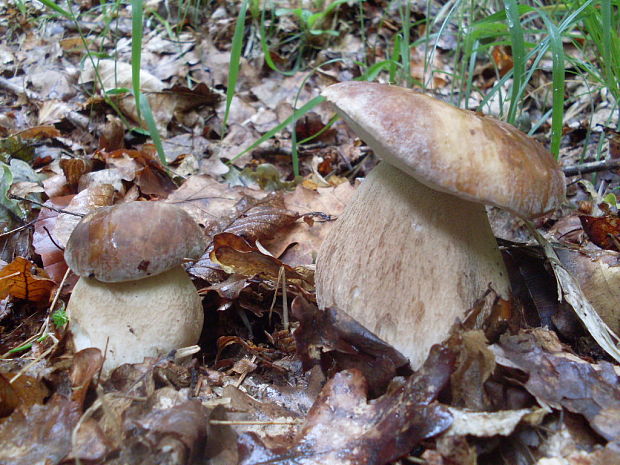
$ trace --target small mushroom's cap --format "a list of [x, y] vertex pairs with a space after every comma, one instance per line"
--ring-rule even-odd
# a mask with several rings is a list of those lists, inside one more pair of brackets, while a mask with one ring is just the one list
[[527, 218], [539, 216], [558, 207], [565, 197], [565, 181], [563, 173], [551, 154], [538, 142], [506, 123], [468, 111], [459, 109], [439, 100], [401, 87], [365, 82], [344, 82], [328, 87], [322, 94], [331, 102], [349, 125], [375, 152], [378, 156], [431, 188], [473, 201], [495, 205]]
[[160, 202], [132, 202], [109, 207], [102, 207], [85, 216], [76, 227], [70, 237], [65, 250], [65, 260], [73, 272], [80, 276], [91, 277], [103, 282], [118, 282], [135, 280], [159, 274], [181, 264], [184, 258], [199, 259], [205, 248], [205, 240], [202, 230], [189, 214], [182, 209], [173, 205]]

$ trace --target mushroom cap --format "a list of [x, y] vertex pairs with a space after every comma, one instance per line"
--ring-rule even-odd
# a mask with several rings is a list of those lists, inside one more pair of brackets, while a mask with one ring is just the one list
[[186, 211], [176, 206], [160, 202], [131, 202], [110, 207], [102, 207], [85, 216], [76, 227], [68, 240], [65, 251], [65, 260], [73, 272], [82, 277], [91, 277], [103, 282], [120, 282], [140, 279], [162, 273], [181, 264], [185, 258], [198, 259], [205, 249], [205, 239], [202, 230]]
[[379, 157], [430, 187], [468, 200], [497, 206], [527, 218], [539, 216], [558, 207], [565, 197], [565, 181], [563, 173], [552, 155], [539, 143], [509, 124], [458, 108], [434, 98], [400, 87], [375, 83], [350, 81], [333, 85], [324, 90], [323, 94], [361, 139], [369, 145]]

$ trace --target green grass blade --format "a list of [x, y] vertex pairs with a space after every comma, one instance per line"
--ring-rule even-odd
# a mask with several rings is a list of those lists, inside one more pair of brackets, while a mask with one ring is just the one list
[[148, 99], [146, 96], [142, 95], [140, 99], [140, 103], [141, 107], [142, 115], [147, 125], [152, 141], [155, 146], [160, 160], [163, 166], [167, 166], [167, 162], [161, 138], [150, 107]]
[[232, 43], [231, 53], [228, 76], [226, 98], [226, 104], [222, 131], [225, 132], [230, 111], [232, 100], [235, 94], [237, 81], [240, 67], [240, 63], [245, 27], [246, 14], [249, 2], [248, 0], [244, 0], [241, 5], [234, 32]]
[[511, 42], [513, 62], [513, 66], [512, 75], [513, 79], [510, 104], [507, 120], [511, 125], [515, 123], [522, 93], [522, 85], [526, 67], [526, 61], [523, 29], [520, 20], [520, 15], [518, 6], [515, 0], [504, 0], [504, 3]]
[[131, 0], [132, 10], [132, 53], [131, 57], [132, 73], [132, 81], [133, 93], [136, 103], [136, 108], [139, 118], [142, 106], [140, 101], [141, 89], [140, 81], [141, 65], [141, 54], [143, 34], [143, 4], [142, 0]]
[[540, 9], [538, 14], [544, 20], [549, 36], [550, 46], [552, 54], [552, 107], [551, 142], [550, 151], [558, 159], [563, 126], [564, 106], [565, 76], [565, 68], [564, 49], [560, 32], [554, 23]]
[[325, 98], [321, 96], [317, 96], [309, 101], [278, 125], [267, 132], [247, 148], [232, 158], [229, 163], [233, 162], [240, 157], [258, 146], [269, 139], [305, 114], [319, 104], [325, 100]]
[[42, 4], [56, 12], [62, 16], [72, 21], [76, 20], [75, 16], [70, 12], [64, 9], [52, 1], [50, 0], [39, 0]]

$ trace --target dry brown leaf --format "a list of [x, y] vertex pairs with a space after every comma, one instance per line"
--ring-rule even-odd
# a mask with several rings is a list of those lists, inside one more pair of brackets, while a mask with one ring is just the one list
[[451, 424], [453, 419], [445, 407], [435, 402], [436, 397], [448, 382], [454, 359], [452, 353], [437, 346], [432, 350], [427, 362], [420, 371], [402, 383], [393, 385], [385, 395], [369, 403], [366, 397], [366, 383], [362, 373], [355, 369], [339, 372], [327, 383], [311, 409], [292, 446], [268, 448], [253, 432], [239, 436], [240, 464], [245, 465], [264, 463], [277, 463], [285, 465], [311, 465], [315, 464], [346, 465], [356, 464], [383, 465], [407, 453], [422, 440], [443, 433]]
[[557, 247], [556, 252], [562, 263], [578, 282], [584, 294], [602, 319], [616, 334], [620, 334], [620, 295], [620, 254], [614, 251], [604, 250], [591, 251], [585, 250], [580, 251]]
[[607, 216], [597, 217], [582, 215], [580, 218], [583, 229], [591, 242], [604, 249], [611, 250], [620, 251], [620, 218], [613, 216]]
[[13, 261], [0, 270], [0, 300], [9, 295], [15, 298], [27, 300], [34, 302], [47, 302], [53, 289], [56, 285], [53, 280], [47, 278], [47, 273], [25, 258], [21, 257], [16, 257]]
[[227, 225], [223, 232], [231, 233], [244, 238], [249, 241], [261, 241], [274, 237], [277, 231], [294, 223], [299, 217], [299, 215], [286, 209], [283, 197], [281, 193], [273, 193], [261, 199], [257, 199], [249, 197], [244, 197], [236, 206], [237, 213], [231, 224]]
[[[52, 279], [59, 285], [67, 269], [67, 266], [64, 260], [64, 251], [54, 236], [54, 230], [59, 212], [50, 209], [42, 208], [36, 223], [33, 238], [33, 245], [36, 253], [40, 255], [45, 270]], [[49, 200], [43, 205], [61, 209], [66, 208], [73, 196], [57, 197]]]
[[61, 137], [60, 131], [53, 126], [37, 126], [18, 132], [12, 136], [18, 136], [22, 139], [49, 138]]
[[213, 245], [213, 249], [210, 254], [211, 259], [224, 267], [226, 271], [243, 275], [249, 277], [259, 275], [271, 280], [277, 281], [281, 269], [284, 269], [284, 273], [287, 280], [309, 283], [307, 279], [292, 268], [273, 257], [265, 254], [249, 244], [242, 238], [230, 233], [221, 233], [214, 236]]
[[[320, 246], [332, 227], [333, 221], [323, 221], [315, 220], [312, 225], [299, 221], [292, 224], [280, 231], [278, 235], [263, 243], [267, 248], [284, 262], [292, 266], [309, 265], [314, 263]], [[347, 182], [334, 187], [324, 188], [313, 190], [298, 186], [295, 191], [284, 195], [284, 205], [286, 209], [304, 214], [315, 212], [320, 212], [331, 218], [337, 218], [342, 212], [356, 190]]]
[[375, 396], [385, 391], [386, 386], [396, 374], [397, 369], [408, 365], [408, 360], [394, 348], [376, 336], [343, 312], [330, 308], [322, 310], [299, 296], [294, 299], [291, 308], [292, 314], [300, 323], [294, 334], [297, 355], [301, 359], [303, 368], [306, 372], [313, 366], [319, 364], [328, 371], [327, 375], [336, 371], [355, 368], [364, 375], [368, 383], [370, 393]]
[[524, 371], [530, 376], [524, 386], [531, 394], [535, 396], [541, 405], [549, 405], [556, 409], [564, 408], [572, 412], [583, 415], [588, 421], [593, 430], [608, 440], [617, 440], [620, 436], [620, 423], [617, 416], [620, 411], [620, 379], [610, 363], [603, 362], [596, 367], [562, 350], [562, 346], [555, 334], [542, 328], [530, 331], [522, 331], [516, 336], [506, 335], [501, 337], [499, 344], [491, 346], [496, 356], [498, 363]]
[[82, 175], [88, 172], [92, 171], [93, 163], [93, 159], [71, 158], [64, 158], [60, 160], [60, 165], [66, 178], [68, 183], [73, 185], [77, 185]]
[[49, 395], [49, 391], [42, 381], [24, 374], [18, 378], [12, 383], [9, 381], [14, 377], [15, 373], [4, 373], [0, 372], [0, 417], [5, 417], [11, 414], [17, 408], [24, 410], [35, 404], [42, 404], [45, 398]]
[[72, 432], [82, 413], [82, 406], [89, 385], [93, 377], [100, 369], [103, 359], [98, 349], [86, 349], [74, 355], [71, 377], [71, 392], [69, 396], [56, 392], [47, 403], [43, 405], [35, 404], [26, 410], [16, 409], [0, 426], [0, 442], [3, 446], [0, 450], [0, 463], [7, 465], [58, 464], [64, 459], [71, 450], [72, 445], [71, 440]]

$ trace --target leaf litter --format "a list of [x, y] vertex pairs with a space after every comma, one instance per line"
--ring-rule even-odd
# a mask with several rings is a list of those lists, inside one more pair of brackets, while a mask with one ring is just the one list
[[[67, 20], [35, 25], [16, 8], [0, 7], [1, 27], [7, 38], [0, 46], [0, 92], [6, 112], [0, 115], [0, 241], [0, 348], [0, 454], [2, 463], [202, 463], [227, 464], [292, 463], [377, 464], [419, 462], [456, 465], [480, 463], [595, 464], [620, 463], [619, 396], [617, 342], [606, 326], [617, 331], [618, 308], [595, 297], [614, 293], [609, 276], [598, 273], [617, 267], [617, 210], [611, 197], [600, 197], [596, 188], [573, 187], [568, 196], [581, 207], [578, 215], [565, 211], [536, 225], [557, 232], [554, 246], [563, 268], [549, 250], [513, 242], [505, 248], [512, 263], [514, 299], [502, 302], [489, 292], [472, 310], [469, 320], [455, 324], [451, 338], [433, 349], [424, 367], [412, 374], [401, 354], [336, 309], [319, 310], [314, 303], [312, 271], [321, 242], [355, 191], [354, 177], [365, 174], [377, 161], [341, 121], [327, 128], [333, 113], [323, 104], [241, 157], [235, 157], [330, 84], [359, 76], [361, 39], [345, 25], [361, 11], [368, 16], [368, 32], [380, 55], [398, 30], [398, 17], [381, 5], [340, 3], [337, 16], [323, 18], [346, 31], [333, 43], [327, 34], [312, 38], [313, 47], [301, 49], [275, 41], [269, 57], [283, 67], [300, 57], [321, 66], [320, 72], [280, 74], [270, 70], [257, 40], [247, 40], [226, 128], [223, 124], [231, 38], [239, 5], [218, 1], [200, 27], [183, 29], [174, 39], [164, 26], [145, 30], [141, 76], [167, 156], [165, 167], [143, 134], [132, 95], [130, 21], [127, 11], [120, 11], [109, 37], [96, 35], [106, 27], [102, 16], [91, 16], [85, 3], [76, 8], [89, 21], [85, 44]], [[103, 355], [94, 349], [74, 353], [61, 319], [52, 321], [52, 313], [63, 309], [76, 278], [66, 273], [62, 250], [79, 216], [97, 207], [134, 200], [171, 202], [185, 209], [201, 226], [211, 245], [200, 260], [186, 266], [202, 296], [206, 323], [198, 348], [184, 349], [136, 364], [118, 367], [106, 380], [98, 375]], [[412, 75], [428, 82], [439, 94], [447, 92], [450, 75], [428, 75], [422, 48], [412, 50]], [[270, 18], [276, 34], [303, 33], [300, 21], [289, 9]], [[100, 82], [84, 52], [100, 48], [116, 58], [98, 60]], [[444, 67], [444, 52], [454, 47], [454, 35], [449, 33], [433, 58], [435, 70]], [[493, 56], [500, 71], [509, 69], [512, 57], [505, 48], [496, 48]], [[486, 89], [495, 80], [482, 65], [475, 70], [478, 86]], [[557, 301], [556, 277], [566, 301], [576, 308], [589, 330], [584, 330], [568, 304]], [[296, 177], [290, 164], [294, 149], [300, 159], [300, 176]], [[588, 149], [564, 147], [566, 160]], [[321, 135], [294, 147], [292, 137], [301, 141], [323, 130]], [[574, 121], [568, 121], [566, 133], [575, 140]], [[111, 92], [107, 101], [102, 97], [100, 83]], [[9, 192], [25, 200], [10, 199]]]

